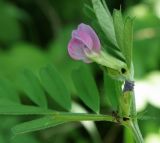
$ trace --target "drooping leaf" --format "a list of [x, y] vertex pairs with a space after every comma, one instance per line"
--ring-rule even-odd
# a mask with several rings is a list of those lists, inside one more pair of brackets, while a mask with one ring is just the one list
[[38, 79], [31, 71], [27, 70], [25, 70], [21, 75], [19, 78], [20, 82], [20, 86], [22, 89], [30, 99], [38, 105], [42, 107], [47, 108], [47, 102], [45, 94], [43, 89], [41, 85], [39, 80]]
[[8, 103], [10, 104], [1, 104], [0, 102], [0, 114], [5, 115], [49, 115], [54, 113], [52, 112], [56, 112], [48, 109], [47, 109], [39, 107], [31, 106], [16, 104]]
[[12, 131], [15, 135], [19, 134], [23, 134], [24, 133], [36, 131], [44, 129], [51, 127], [53, 127], [63, 123], [65, 123], [65, 121], [59, 120], [54, 119], [54, 116], [45, 116], [47, 117], [42, 117], [42, 118], [26, 122], [18, 125], [13, 128]]
[[42, 81], [42, 85], [43, 85], [45, 89], [52, 98], [60, 105], [65, 109], [68, 110], [72, 109], [71, 108], [71, 99], [68, 89], [66, 87], [64, 82], [60, 76], [58, 72], [53, 66], [47, 66], [46, 68], [42, 68], [40, 72], [40, 76]]
[[107, 7], [107, 5], [104, 6], [101, 1], [102, 0], [92, 0], [93, 8], [99, 23], [101, 27], [104, 32], [106, 37], [108, 38], [111, 43], [117, 47], [117, 45], [115, 33], [113, 24], [113, 20], [111, 15]]
[[77, 94], [80, 98], [89, 108], [93, 110], [93, 111], [98, 113], [99, 111], [99, 105], [100, 107], [99, 99], [99, 95], [97, 87], [94, 79], [91, 74], [89, 70], [86, 66], [82, 65], [84, 66], [82, 66], [77, 70], [73, 71], [72, 76], [75, 86], [77, 90]]
[[123, 42], [124, 44], [124, 55], [126, 59], [126, 62], [129, 68], [131, 67], [132, 61], [132, 55], [133, 41], [133, 20], [135, 19], [128, 17], [127, 17], [125, 21], [124, 28]]
[[10, 101], [17, 102], [18, 103], [19, 102], [19, 98], [17, 93], [14, 87], [10, 81], [6, 79], [0, 79], [0, 98], [6, 99]]

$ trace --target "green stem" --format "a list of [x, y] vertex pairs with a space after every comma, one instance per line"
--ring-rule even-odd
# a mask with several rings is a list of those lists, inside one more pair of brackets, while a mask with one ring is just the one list
[[[135, 100], [134, 88], [132, 89], [128, 89], [129, 90], [124, 92], [123, 91], [123, 95], [122, 99], [123, 97], [122, 103], [124, 104], [121, 104], [121, 108], [122, 108], [124, 113], [126, 114], [124, 115], [128, 115], [132, 118], [129, 119], [131, 120], [123, 123], [122, 124], [130, 129], [131, 129], [132, 132], [136, 141], [136, 143], [144, 143], [144, 141], [140, 130], [138, 125], [137, 118], [137, 114]], [[131, 76], [128, 81], [134, 81], [133, 79], [134, 71], [133, 73], [133, 68], [132, 66], [132, 71], [130, 75], [131, 75]], [[127, 83], [124, 88], [125, 89], [127, 89], [126, 86], [127, 88]]]
[[134, 136], [137, 143], [144, 143], [144, 141], [139, 128], [137, 121], [132, 121], [134, 122], [130, 122], [130, 126], [129, 127], [131, 130]]
[[[57, 112], [53, 114], [54, 118], [54, 119], [58, 120], [73, 121], [102, 121], [117, 122], [114, 119], [114, 117], [109, 115], [94, 114], [80, 113], [69, 113], [61, 112]], [[138, 124], [136, 120], [137, 119], [132, 119], [132, 120], [127, 123], [128, 124], [124, 123], [123, 125], [127, 126], [132, 132], [134, 136], [137, 143], [144, 143], [143, 138], [139, 129]]]
[[[137, 118], [133, 118], [129, 123], [129, 127], [131, 130], [137, 143], [144, 143], [144, 141], [140, 130], [138, 125]], [[132, 117], [136, 117], [137, 115], [136, 107], [135, 100], [135, 95], [133, 90], [131, 93], [130, 91], [131, 97], [132, 95], [131, 102], [130, 114]]]
[[53, 114], [54, 118], [58, 120], [59, 118], [59, 120], [74, 121], [105, 121], [114, 122], [114, 118], [112, 116], [108, 115], [95, 114], [79, 113], [68, 113], [62, 112], [58, 112]]
[[[137, 119], [133, 119], [130, 125], [130, 127], [134, 136], [137, 143], [144, 143], [144, 141], [140, 130], [138, 124]], [[137, 115], [136, 108], [135, 99], [135, 95], [133, 90], [132, 95], [131, 109], [130, 113], [131, 111], [131, 116], [136, 117]]]

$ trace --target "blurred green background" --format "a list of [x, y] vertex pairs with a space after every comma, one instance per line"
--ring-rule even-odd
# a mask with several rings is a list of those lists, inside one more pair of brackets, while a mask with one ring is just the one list
[[[89, 2], [85, 0], [7, 0], [0, 0], [0, 78], [6, 78], [10, 80], [17, 89], [16, 76], [25, 68], [32, 70], [36, 74], [40, 68], [48, 64], [54, 64], [61, 74], [69, 89], [72, 93], [73, 99], [82, 104], [74, 95], [76, 94], [70, 75], [72, 70], [79, 66], [80, 62], [71, 60], [67, 53], [67, 45], [71, 36], [71, 32], [78, 24], [83, 22], [89, 24], [89, 20], [85, 15], [84, 8], [84, 4]], [[135, 72], [136, 84], [135, 88], [137, 107], [138, 111], [143, 113], [148, 116], [141, 119], [140, 122], [140, 127], [145, 139], [145, 143], [160, 143], [160, 78], [160, 0], [107, 0], [108, 7], [111, 11], [115, 8], [119, 9], [121, 5], [124, 15], [130, 15], [135, 17], [134, 28], [134, 46], [133, 53]], [[71, 123], [37, 132], [12, 137], [11, 129], [14, 125], [31, 118], [32, 117], [26, 117], [0, 116], [0, 143], [50, 143], [110, 143], [134, 143], [133, 139], [128, 130], [125, 129], [118, 125], [104, 122], [96, 122], [95, 125], [87, 122], [83, 125], [79, 123]], [[90, 64], [98, 86], [101, 93], [102, 92], [100, 87], [102, 84], [102, 73], [95, 64]], [[111, 112], [111, 110], [105, 96], [101, 96], [101, 111], [104, 113]], [[112, 94], [113, 89], [108, 88], [108, 94]], [[28, 103], [32, 104], [31, 102], [27, 100]]]

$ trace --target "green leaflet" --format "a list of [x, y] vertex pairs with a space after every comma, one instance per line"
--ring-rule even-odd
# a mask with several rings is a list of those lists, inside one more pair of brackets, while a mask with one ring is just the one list
[[104, 32], [106, 37], [108, 38], [111, 43], [117, 47], [117, 43], [114, 29], [112, 16], [111, 15], [108, 9], [106, 4], [104, 5], [102, 4], [100, 0], [92, 0], [93, 8], [99, 23], [101, 27]]
[[62, 79], [59, 74], [53, 66], [47, 66], [46, 68], [42, 68], [40, 71], [40, 76], [42, 81], [42, 85], [43, 85], [45, 89], [52, 98], [60, 105], [65, 109], [68, 110], [72, 109], [71, 108], [71, 98], [69, 92], [64, 83]]
[[0, 114], [5, 115], [45, 115], [52, 114], [56, 111], [51, 110], [38, 107], [34, 106], [30, 106], [18, 104], [13, 104], [8, 102], [8, 105], [7, 103], [5, 104], [1, 104], [0, 102]]
[[125, 21], [124, 28], [123, 43], [124, 41], [124, 51], [125, 51], [124, 55], [126, 58], [126, 62], [129, 68], [131, 68], [132, 64], [132, 55], [133, 41], [133, 20], [135, 19], [128, 17], [127, 17]]
[[122, 15], [122, 14], [120, 10], [114, 10], [113, 15], [113, 19], [115, 31], [116, 37], [117, 42], [120, 49], [125, 58], [128, 68], [131, 68], [132, 60], [132, 56], [133, 40], [133, 19], [129, 17], [126, 18], [124, 22]]
[[104, 70], [104, 89], [105, 95], [112, 107], [115, 111], [118, 109], [118, 99], [116, 91], [114, 87], [115, 87], [115, 82], [113, 78], [112, 80]]
[[54, 116], [45, 116], [47, 117], [42, 117], [42, 118], [26, 122], [18, 125], [13, 128], [12, 129], [12, 133], [13, 131], [14, 135], [21, 134], [29, 132], [36, 131], [44, 129], [51, 127], [52, 127], [56, 126], [65, 122], [66, 121], [56, 120], [55, 121]]
[[27, 70], [25, 70], [19, 77], [20, 85], [19, 85], [21, 88], [26, 94], [30, 99], [38, 105], [42, 107], [47, 108], [47, 102], [45, 94], [43, 89], [38, 79], [31, 71]]
[[116, 38], [119, 48], [121, 49], [122, 53], [124, 53], [124, 49], [123, 38], [124, 24], [122, 14], [120, 10], [116, 10], [116, 8], [113, 12], [113, 19], [115, 31]]
[[88, 67], [84, 65], [82, 66], [77, 70], [73, 71], [72, 76], [74, 83], [75, 86], [77, 90], [77, 94], [84, 103], [91, 109], [95, 112], [98, 113], [99, 111], [100, 102], [99, 99], [99, 95], [97, 87], [95, 81], [90, 72], [88, 68], [86, 68]]
[[14, 127], [12, 131], [13, 131], [14, 134], [20, 134], [35, 131], [51, 127], [64, 123], [68, 122], [91, 121], [107, 121], [111, 122], [113, 119], [113, 117], [109, 115], [94, 114], [80, 113], [75, 113], [57, 112], [53, 112], [53, 114], [51, 115], [46, 116], [38, 119], [26, 122], [18, 125]]

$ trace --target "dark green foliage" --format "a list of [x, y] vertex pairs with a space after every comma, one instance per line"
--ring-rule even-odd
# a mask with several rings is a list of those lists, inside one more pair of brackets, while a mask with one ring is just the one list
[[82, 65], [84, 66], [82, 66], [77, 70], [73, 71], [73, 74], [72, 75], [75, 86], [77, 90], [77, 94], [84, 103], [95, 112], [98, 113], [100, 108], [99, 97], [99, 95], [97, 87], [94, 79], [91, 74], [89, 70], [86, 66]]
[[43, 68], [40, 70], [40, 74], [42, 85], [43, 85], [45, 89], [52, 98], [64, 108], [64, 109], [69, 110], [71, 109], [71, 100], [69, 92], [65, 85], [64, 81], [62, 79], [59, 74], [53, 66], [49, 66], [45, 68]]
[[19, 85], [20, 87], [26, 94], [30, 99], [38, 105], [42, 107], [47, 108], [47, 103], [44, 91], [38, 79], [31, 71], [27, 70], [25, 70], [19, 77], [20, 85]]
[[[12, 131], [16, 134], [23, 133], [43, 129], [64, 123], [66, 119], [62, 120], [58, 120], [54, 118], [53, 114], [60, 114], [53, 110], [47, 109], [47, 102], [44, 90], [45, 89], [50, 96], [66, 110], [70, 110], [71, 106], [71, 99], [70, 94], [68, 90], [65, 85], [66, 84], [63, 80], [60, 75], [57, 71], [53, 66], [50, 65], [40, 70], [40, 75], [41, 83], [35, 74], [29, 70], [24, 70], [19, 76], [17, 81], [19, 89], [23, 91], [28, 97], [40, 107], [30, 106], [32, 105], [26, 105], [20, 104], [18, 98], [18, 94], [16, 94], [16, 90], [9, 85], [9, 81], [5, 80], [1, 80], [0, 83], [1, 91], [0, 89], [1, 94], [6, 96], [6, 98], [2, 98], [0, 102], [0, 114], [5, 115], [46, 115], [46, 117], [41, 118], [21, 124], [16, 126]], [[97, 113], [99, 112], [99, 95], [97, 87], [95, 82], [89, 70], [86, 66], [82, 66], [78, 72], [74, 72], [74, 76], [75, 86], [77, 87], [79, 96], [84, 102], [88, 106]], [[72, 119], [67, 120], [72, 122]], [[42, 85], [44, 88], [43, 90]]]
[[19, 22], [18, 21], [18, 13], [19, 15], [17, 8], [10, 4], [6, 4], [5, 2], [0, 1], [0, 32], [1, 30], [0, 35], [0, 39], [1, 43], [6, 44], [8, 44], [14, 41], [19, 40], [21, 39], [22, 35], [22, 29]]
[[6, 99], [13, 102], [17, 102], [18, 104], [19, 100], [19, 99], [17, 91], [16, 92], [15, 88], [9, 80], [5, 79], [2, 79], [1, 77], [0, 82], [0, 96], [1, 100]]

